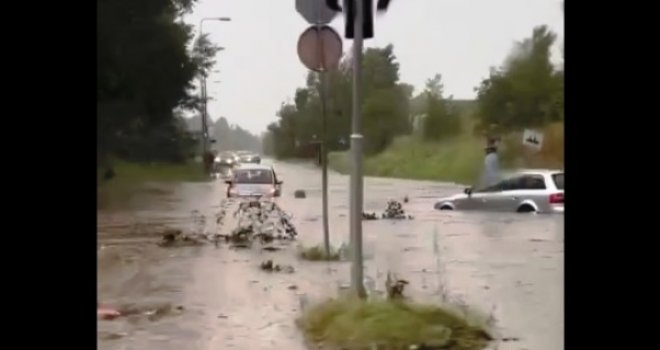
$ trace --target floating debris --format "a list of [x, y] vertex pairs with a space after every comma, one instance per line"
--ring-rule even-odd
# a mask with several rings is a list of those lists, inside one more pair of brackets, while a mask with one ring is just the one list
[[240, 203], [234, 215], [238, 220], [238, 226], [228, 235], [216, 235], [216, 237], [224, 237], [226, 242], [230, 242], [234, 244], [249, 245], [254, 241], [258, 241], [263, 244], [269, 243], [275, 240], [294, 240], [297, 235], [297, 231], [291, 221], [291, 216], [285, 212], [274, 202], [252, 199]]
[[[387, 207], [385, 211], [381, 215], [380, 219], [395, 219], [400, 220], [407, 219], [412, 220], [414, 216], [410, 215], [406, 215], [406, 214], [401, 203], [392, 199], [387, 202]], [[372, 220], [377, 220], [379, 219], [376, 213], [368, 213], [362, 212], [362, 219], [367, 221]], [[403, 199], [407, 204], [407, 197]]]
[[263, 271], [272, 272], [277, 272], [292, 273], [296, 270], [291, 266], [287, 265], [282, 265], [274, 264], [272, 260], [267, 260], [263, 262], [262, 262], [260, 266], [260, 267]]
[[400, 202], [393, 200], [389, 200], [387, 203], [387, 207], [385, 211], [382, 215], [382, 219], [413, 219], [412, 215], [406, 215], [402, 205]]
[[122, 316], [121, 312], [111, 307], [98, 305], [97, 308], [97, 315], [100, 319], [105, 320], [112, 320]]
[[294, 193], [294, 197], [297, 198], [302, 199], [306, 198], [306, 192], [303, 190], [296, 190]]
[[208, 239], [207, 237], [201, 234], [184, 234], [181, 230], [175, 229], [167, 229], [162, 235], [161, 241], [157, 244], [160, 246], [163, 247], [173, 247], [192, 246], [196, 246], [205, 244]]
[[405, 286], [409, 284], [409, 282], [405, 280], [401, 279], [397, 279], [394, 275], [388, 272], [386, 281], [385, 283], [388, 299], [403, 299], [404, 297], [403, 293]]

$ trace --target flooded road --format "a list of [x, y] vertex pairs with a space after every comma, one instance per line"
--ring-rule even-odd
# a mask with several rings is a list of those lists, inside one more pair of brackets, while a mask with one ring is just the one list
[[[99, 349], [306, 349], [293, 321], [305, 303], [333, 295], [350, 282], [350, 262], [319, 263], [303, 262], [296, 258], [296, 246], [322, 244], [320, 171], [311, 164], [275, 163], [275, 169], [284, 182], [282, 197], [277, 200], [280, 207], [294, 215], [293, 221], [299, 233], [298, 241], [277, 252], [229, 249], [228, 245], [163, 248], [156, 245], [164, 228], [194, 229], [201, 224], [193, 219], [204, 215], [207, 230], [216, 230], [215, 217], [225, 193], [224, 182], [189, 184], [151, 184], [132, 190], [130, 200], [102, 199], [98, 212], [98, 295], [101, 303], [118, 307], [129, 315], [114, 320], [98, 322]], [[433, 211], [433, 198], [462, 191], [461, 187], [451, 184], [389, 179], [365, 178], [365, 212], [382, 213], [388, 199], [402, 200], [407, 195], [410, 200], [403, 208], [414, 220], [364, 222], [365, 287], [372, 293], [382, 292], [388, 271], [411, 282], [405, 293], [419, 301], [437, 302], [446, 294], [494, 315], [498, 335], [517, 340], [499, 343], [498, 349], [558, 350], [563, 348], [563, 216], [446, 212]], [[331, 242], [336, 247], [348, 242], [348, 177], [331, 173], [329, 191]], [[267, 273], [259, 269], [260, 262], [270, 259], [281, 265], [293, 265], [295, 274]], [[307, 199], [295, 199], [292, 193], [298, 189], [306, 190]]]

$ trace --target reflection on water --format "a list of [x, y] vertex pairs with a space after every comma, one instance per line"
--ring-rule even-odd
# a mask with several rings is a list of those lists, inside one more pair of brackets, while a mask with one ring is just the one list
[[[303, 303], [334, 295], [340, 287], [350, 282], [350, 263], [303, 263], [296, 258], [295, 245], [276, 252], [256, 250], [232, 250], [224, 246], [213, 246], [161, 249], [153, 244], [164, 227], [194, 228], [193, 209], [212, 223], [224, 194], [224, 182], [201, 184], [152, 184], [131, 191], [131, 196], [108, 199], [98, 212], [99, 254], [98, 298], [105, 304], [134, 307], [138, 314], [112, 321], [99, 321], [99, 346], [103, 349], [303, 349], [303, 343], [293, 323]], [[444, 212], [432, 210], [433, 199], [460, 191], [459, 186], [391, 179], [365, 179], [365, 211], [383, 212], [388, 199], [411, 198], [404, 207], [416, 220], [364, 222], [365, 280], [373, 294], [382, 292], [388, 271], [410, 281], [405, 293], [419, 300], [439, 303], [443, 293], [494, 314], [501, 335], [521, 338], [517, 343], [502, 343], [501, 348], [553, 350], [563, 348], [563, 216]], [[280, 206], [294, 215], [300, 243], [309, 245], [322, 243], [321, 221], [320, 177], [316, 168], [309, 165], [275, 164], [276, 170], [285, 181]], [[348, 177], [332, 174], [330, 178], [331, 241], [335, 247], [348, 242]], [[281, 265], [294, 265], [295, 274], [265, 274], [257, 266], [268, 258]], [[163, 307], [162, 318], [144, 316], [154, 308]], [[293, 191], [304, 188], [309, 196], [305, 199], [294, 199]]]

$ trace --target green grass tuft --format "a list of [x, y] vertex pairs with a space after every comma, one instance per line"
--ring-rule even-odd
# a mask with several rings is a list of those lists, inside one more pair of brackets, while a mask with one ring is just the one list
[[339, 251], [330, 246], [330, 255], [326, 257], [325, 249], [319, 245], [310, 247], [301, 247], [299, 253], [300, 258], [304, 260], [313, 261], [340, 261], [340, 256]]
[[348, 298], [329, 300], [309, 308], [297, 322], [309, 341], [316, 344], [321, 343], [335, 348], [368, 349], [375, 345], [380, 349], [407, 349], [411, 346], [421, 344], [455, 350], [480, 350], [485, 348], [490, 337], [485, 328], [471, 323], [458, 313], [433, 305], [423, 305], [402, 301], [392, 301], [380, 300], [364, 301]]

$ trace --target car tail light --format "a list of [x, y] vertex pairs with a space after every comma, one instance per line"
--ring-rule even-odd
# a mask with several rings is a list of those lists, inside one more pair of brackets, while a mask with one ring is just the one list
[[564, 202], [564, 193], [554, 193], [556, 194], [551, 194], [549, 197], [549, 203], [552, 204], [563, 204]]

